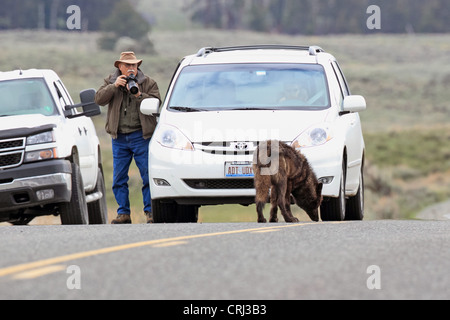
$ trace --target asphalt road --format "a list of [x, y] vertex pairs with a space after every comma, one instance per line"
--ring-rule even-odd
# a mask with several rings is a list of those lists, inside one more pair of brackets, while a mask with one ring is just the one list
[[323, 299], [450, 299], [450, 221], [384, 221], [373, 221], [333, 223], [266, 224], [246, 223], [101, 226], [52, 226], [0, 227], [0, 299], [103, 299], [274, 300]]

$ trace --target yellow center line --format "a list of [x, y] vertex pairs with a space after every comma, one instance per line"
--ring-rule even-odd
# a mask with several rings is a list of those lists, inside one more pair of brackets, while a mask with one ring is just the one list
[[262, 230], [252, 231], [252, 233], [267, 233], [281, 231], [278, 229], [273, 229], [271, 230]]
[[13, 266], [0, 269], [0, 277], [2, 277], [22, 272], [33, 269], [64, 263], [70, 261], [111, 253], [137, 248], [149, 246], [160, 246], [166, 244], [176, 243], [177, 245], [187, 240], [211, 237], [235, 234], [243, 233], [276, 231], [276, 229], [283, 229], [308, 225], [320, 225], [315, 223], [298, 223], [284, 226], [278, 226], [259, 228], [236, 230], [221, 232], [193, 235], [146, 241], [122, 245], [71, 254], [37, 261]]
[[171, 242], [164, 243], [153, 245], [153, 247], [160, 248], [174, 246], [182, 245], [187, 243], [187, 241], [175, 241]]
[[15, 274], [13, 278], [19, 280], [23, 280], [32, 279], [46, 275], [64, 270], [68, 267], [64, 265], [50, 265], [52, 266], [42, 267], [44, 268], [33, 269], [28, 271], [22, 272]]

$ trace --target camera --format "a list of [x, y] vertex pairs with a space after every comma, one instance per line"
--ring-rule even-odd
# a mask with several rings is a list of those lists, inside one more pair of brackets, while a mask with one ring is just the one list
[[139, 88], [136, 82], [136, 76], [133, 74], [129, 74], [131, 75], [124, 79], [128, 82], [127, 83], [129, 88], [130, 93], [134, 95], [135, 95], [139, 92]]

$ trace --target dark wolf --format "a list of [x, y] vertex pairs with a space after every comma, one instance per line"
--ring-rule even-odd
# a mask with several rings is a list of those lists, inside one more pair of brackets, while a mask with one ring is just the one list
[[322, 200], [322, 183], [319, 183], [306, 157], [291, 147], [284, 143], [272, 140], [260, 144], [254, 154], [253, 167], [255, 178], [256, 198], [255, 198], [258, 216], [258, 222], [263, 223], [267, 222], [263, 214], [263, 210], [268, 198], [270, 189], [270, 201], [271, 205], [270, 218], [270, 222], [278, 222], [277, 213], [277, 207], [280, 207], [283, 216], [286, 222], [299, 222], [293, 215], [290, 208], [291, 194], [297, 205], [305, 211], [313, 221], [319, 221], [319, 216], [318, 209]]

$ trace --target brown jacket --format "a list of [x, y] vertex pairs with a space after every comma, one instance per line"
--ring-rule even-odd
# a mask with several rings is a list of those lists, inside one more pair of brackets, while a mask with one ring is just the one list
[[[104, 80], [104, 85], [96, 92], [95, 102], [102, 106], [108, 105], [107, 117], [105, 129], [110, 134], [113, 139], [117, 138], [118, 129], [119, 123], [120, 111], [124, 94], [121, 88], [116, 88], [114, 84], [116, 80], [121, 74], [120, 70], [118, 68], [116, 72]], [[143, 96], [139, 98], [138, 97], [139, 103], [144, 99], [152, 97], [157, 98], [161, 101], [158, 85], [154, 80], [144, 75], [142, 71], [138, 69], [137, 81]], [[155, 117], [145, 115], [139, 112], [139, 116], [143, 132], [144, 139], [148, 139], [152, 137], [154, 131], [157, 123]]]

